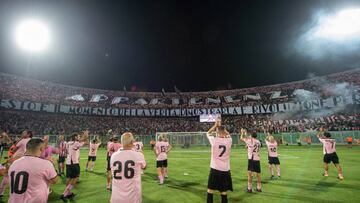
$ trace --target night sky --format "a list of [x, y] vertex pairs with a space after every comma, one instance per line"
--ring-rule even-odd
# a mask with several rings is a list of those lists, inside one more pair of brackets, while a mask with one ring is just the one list
[[[152, 91], [161, 91], [162, 86], [167, 91], [173, 91], [174, 84], [182, 91], [200, 91], [247, 87], [272, 84], [304, 79], [311, 73], [322, 75], [359, 67], [360, 46], [343, 54], [330, 50], [325, 50], [325, 54], [320, 58], [307, 55], [309, 51], [304, 48], [300, 51], [296, 47], [301, 37], [312, 23], [315, 15], [320, 11], [331, 12], [350, 7], [360, 7], [360, 1], [309, 0], [259, 1], [254, 0], [244, 1], [198, 1], [174, 0], [153, 1], [149, 0], [107, 1], [36, 1], [29, 0], [25, 1], [0, 1], [0, 71], [20, 75], [26, 75], [26, 67], [30, 68], [28, 76], [33, 78], [52, 81], [60, 83], [94, 88], [122, 90], [124, 85], [129, 89], [133, 85], [137, 85], [139, 90]], [[19, 21], [30, 17], [41, 19], [50, 27], [52, 40], [48, 51], [31, 56], [18, 48], [14, 41], [14, 28]]]

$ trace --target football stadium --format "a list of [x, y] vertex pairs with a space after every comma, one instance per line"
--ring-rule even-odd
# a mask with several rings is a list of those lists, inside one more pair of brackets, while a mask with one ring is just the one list
[[260, 202], [360, 202], [360, 106], [360, 5], [358, 1], [212, 1], [139, 1], [29, 1], [1, 1], [0, 4], [0, 144], [0, 201], [9, 203], [78, 202], [145, 203]]

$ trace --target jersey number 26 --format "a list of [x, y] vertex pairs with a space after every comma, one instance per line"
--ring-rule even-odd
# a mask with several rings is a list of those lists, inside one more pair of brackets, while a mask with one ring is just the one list
[[118, 174], [121, 173], [121, 172], [123, 168], [122, 166], [124, 165], [124, 176], [126, 179], [130, 179], [134, 177], [135, 171], [133, 167], [135, 166], [135, 162], [132, 160], [127, 160], [123, 165], [122, 162], [118, 161], [114, 162], [113, 165], [113, 166], [118, 168], [113, 171], [113, 177], [116, 179], [122, 179], [122, 176]]

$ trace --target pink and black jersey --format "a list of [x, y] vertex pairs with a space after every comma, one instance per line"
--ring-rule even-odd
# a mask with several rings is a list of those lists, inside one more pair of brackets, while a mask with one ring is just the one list
[[66, 143], [68, 155], [66, 159], [66, 164], [68, 165], [75, 164], [79, 164], [80, 153], [80, 149], [84, 144], [84, 142], [72, 141]]
[[50, 161], [46, 160], [36, 157], [29, 156], [25, 156], [15, 161], [9, 168], [10, 186], [10, 194], [8, 202], [11, 203], [18, 203], [22, 202], [31, 203], [46, 203], [48, 199], [49, 191], [49, 181], [57, 177], [57, 174], [52, 163]]
[[277, 149], [278, 145], [276, 141], [275, 141], [272, 143], [266, 140], [266, 144], [268, 149], [268, 156], [271, 157], [278, 157], [278, 154]]
[[116, 152], [112, 155], [110, 163], [112, 176], [112, 186], [111, 203], [140, 203], [142, 200], [141, 177], [141, 169], [144, 169], [146, 166], [144, 155], [142, 153], [131, 150], [121, 150]]
[[335, 147], [336, 143], [335, 139], [323, 138], [319, 138], [319, 140], [323, 145], [323, 154], [331, 154], [335, 152], [336, 152], [336, 151]]
[[167, 151], [169, 147], [169, 143], [168, 142], [160, 141], [161, 142], [156, 142], [155, 147], [156, 152], [157, 156], [157, 161], [159, 161], [166, 160], [167, 158]]
[[260, 161], [260, 149], [261, 145], [260, 141], [254, 138], [245, 138], [244, 141], [246, 143], [248, 152], [248, 158], [249, 160]]
[[28, 142], [31, 139], [29, 138], [25, 138], [21, 139], [18, 143], [17, 141], [16, 147], [17, 149], [13, 156], [14, 157], [20, 157], [24, 156], [24, 155], [26, 151], [26, 146]]
[[232, 143], [232, 139], [231, 137], [227, 138], [223, 138], [211, 136], [212, 135], [207, 134], [207, 137], [211, 146], [211, 160], [210, 167], [217, 170], [222, 171], [229, 171], [230, 169], [230, 155]]
[[59, 156], [62, 157], [66, 157], [67, 153], [66, 148], [66, 142], [64, 141], [60, 141], [58, 144]]
[[138, 152], [142, 152], [143, 147], [143, 143], [141, 141], [139, 142], [135, 142], [133, 143], [134, 147], [133, 149]]
[[122, 146], [121, 143], [117, 143], [111, 142], [112, 143], [108, 143], [108, 147], [107, 149], [109, 158], [110, 157], [111, 157], [113, 153], [114, 153], [119, 150]]
[[97, 156], [97, 152], [98, 148], [99, 147], [101, 143], [90, 143], [89, 146], [89, 154], [87, 155], [95, 157]]

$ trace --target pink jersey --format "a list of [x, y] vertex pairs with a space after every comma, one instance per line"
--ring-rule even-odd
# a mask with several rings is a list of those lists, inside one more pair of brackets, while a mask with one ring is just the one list
[[26, 146], [28, 142], [31, 138], [24, 138], [20, 140], [16, 145], [17, 149], [13, 156], [14, 157], [19, 157], [24, 156], [24, 155], [26, 151]]
[[29, 156], [25, 156], [15, 161], [9, 168], [10, 186], [10, 196], [8, 202], [11, 203], [18, 203], [22, 202], [31, 203], [46, 203], [48, 199], [49, 191], [49, 181], [57, 177], [57, 174], [52, 163], [50, 161], [42, 159], [37, 157]]
[[66, 149], [66, 142], [64, 141], [60, 141], [58, 144], [59, 156], [62, 157], [66, 157], [67, 152]]
[[138, 152], [142, 152], [143, 150], [143, 144], [140, 140], [139, 142], [134, 142], [133, 146], [134, 144], [134, 150]]
[[319, 140], [322, 144], [323, 142], [323, 154], [330, 154], [336, 152], [335, 146], [336, 142], [335, 139], [323, 138], [319, 138]]
[[109, 141], [108, 143], [107, 141], [107, 148], [106, 146], [107, 152], [107, 156], [109, 156], [109, 154], [110, 144], [111, 146], [113, 142]]
[[146, 162], [143, 154], [139, 152], [132, 150], [121, 150], [116, 152], [112, 155], [110, 163], [112, 176], [112, 186], [111, 203], [139, 203], [142, 201], [141, 180], [141, 169], [144, 169], [146, 166]]
[[75, 141], [71, 141], [66, 143], [68, 155], [66, 159], [66, 164], [68, 165], [75, 164], [79, 164], [80, 152], [80, 148], [85, 144], [82, 142]]
[[97, 152], [98, 148], [99, 147], [101, 143], [90, 143], [89, 146], [89, 154], [87, 155], [92, 156], [97, 156]]
[[108, 144], [108, 148], [107, 149], [109, 158], [110, 157], [111, 157], [113, 153], [114, 153], [119, 150], [122, 146], [121, 143], [116, 143], [112, 142]]
[[260, 161], [260, 148], [261, 144], [260, 141], [254, 138], [245, 138], [244, 141], [246, 143], [248, 150], [248, 159], [251, 160]]
[[40, 158], [47, 159], [52, 157], [52, 154], [58, 154], [58, 150], [57, 149], [53, 147], [48, 145], [42, 153], [40, 157]]
[[207, 137], [211, 146], [211, 160], [210, 167], [217, 170], [222, 171], [229, 171], [230, 169], [230, 155], [232, 143], [232, 139], [231, 137], [227, 138], [223, 138], [211, 136], [212, 135], [207, 134]]
[[266, 141], [266, 143], [268, 150], [268, 156], [271, 157], [278, 157], [277, 148], [278, 146], [276, 141], [273, 142], [275, 143], [272, 143], [268, 141]]
[[157, 157], [157, 161], [159, 161], [166, 160], [167, 158], [167, 153], [166, 153], [169, 147], [169, 143], [168, 142], [160, 141], [161, 142], [156, 142], [155, 146]]

